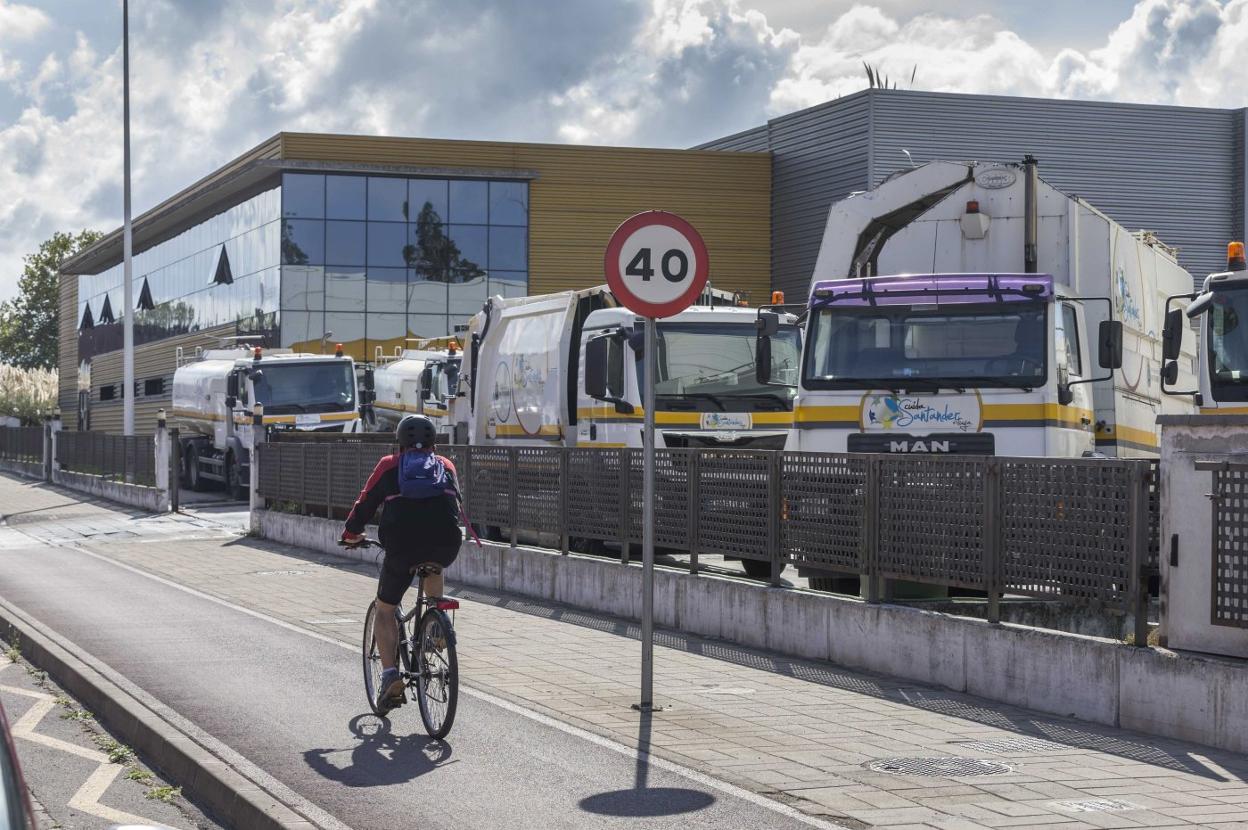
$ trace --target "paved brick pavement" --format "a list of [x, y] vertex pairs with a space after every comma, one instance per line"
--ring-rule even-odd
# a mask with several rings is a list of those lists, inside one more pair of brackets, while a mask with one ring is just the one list
[[[848, 826], [956, 830], [984, 828], [1248, 827], [1248, 758], [1195, 745], [1049, 716], [944, 690], [660, 630], [657, 635], [655, 686], [659, 702], [671, 707], [654, 715], [647, 745], [652, 753]], [[373, 568], [243, 537], [203, 516], [142, 517], [119, 509], [79, 504], [63, 493], [0, 477], [0, 512], [18, 513], [0, 534], [0, 547], [74, 546], [354, 645], [374, 586]], [[637, 627], [625, 621], [475, 589], [453, 590], [464, 602], [457, 619], [463, 683], [631, 746], [643, 739], [633, 704], [638, 683]], [[998, 774], [972, 775], [940, 765], [935, 775], [896, 774], [877, 762], [900, 758], [973, 759], [993, 762]]]

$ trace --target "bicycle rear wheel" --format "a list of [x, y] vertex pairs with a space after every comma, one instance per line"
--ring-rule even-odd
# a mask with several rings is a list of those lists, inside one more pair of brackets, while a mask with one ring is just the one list
[[[377, 701], [383, 667], [375, 639], [376, 601], [369, 605], [365, 620], [362, 649], [362, 664], [365, 689], [370, 709], [378, 717], [385, 717], [388, 713], [378, 708]], [[396, 664], [404, 668], [409, 666], [404, 641], [403, 625], [399, 623], [399, 640]]]
[[453, 724], [457, 706], [458, 672], [454, 633], [447, 614], [435, 608], [431, 608], [420, 618], [415, 659], [417, 670], [417, 697], [422, 720], [430, 737], [440, 740], [448, 734]]

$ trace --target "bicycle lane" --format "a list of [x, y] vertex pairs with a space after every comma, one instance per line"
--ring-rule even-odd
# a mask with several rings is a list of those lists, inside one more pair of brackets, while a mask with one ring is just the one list
[[707, 780], [694, 780], [625, 755], [602, 742], [569, 733], [552, 722], [527, 716], [515, 705], [462, 693], [455, 730], [444, 744], [425, 739], [414, 703], [395, 714], [391, 727], [365, 712], [357, 649], [281, 625], [147, 577], [83, 550], [14, 539], [14, 530], [0, 528], [0, 595], [108, 665], [345, 825], [358, 828], [423, 827], [786, 827], [809, 826], [804, 822], [724, 791]]

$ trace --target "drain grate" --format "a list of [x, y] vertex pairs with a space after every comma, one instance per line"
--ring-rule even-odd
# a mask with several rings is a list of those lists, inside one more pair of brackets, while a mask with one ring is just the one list
[[957, 742], [960, 747], [972, 752], [987, 752], [999, 754], [1043, 753], [1049, 753], [1068, 750], [1067, 746], [1039, 738], [1025, 737]]
[[1062, 801], [1054, 802], [1051, 806], [1070, 812], [1082, 813], [1123, 811], [1140, 809], [1144, 809], [1139, 805], [1126, 801], [1114, 799], [1092, 799], [1077, 801]]
[[910, 775], [944, 777], [963, 777], [1007, 774], [1013, 772], [1012, 767], [1005, 763], [993, 760], [955, 757], [913, 757], [882, 759], [870, 762], [866, 765], [874, 771], [898, 775]]

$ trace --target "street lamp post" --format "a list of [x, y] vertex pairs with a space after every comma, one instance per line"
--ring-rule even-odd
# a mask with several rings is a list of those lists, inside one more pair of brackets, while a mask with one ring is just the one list
[[123, 144], [124, 192], [123, 241], [124, 277], [123, 298], [123, 431], [126, 436], [134, 435], [134, 337], [133, 320], [135, 312], [133, 292], [130, 150], [129, 62], [128, 39], [128, 0], [123, 0]]

